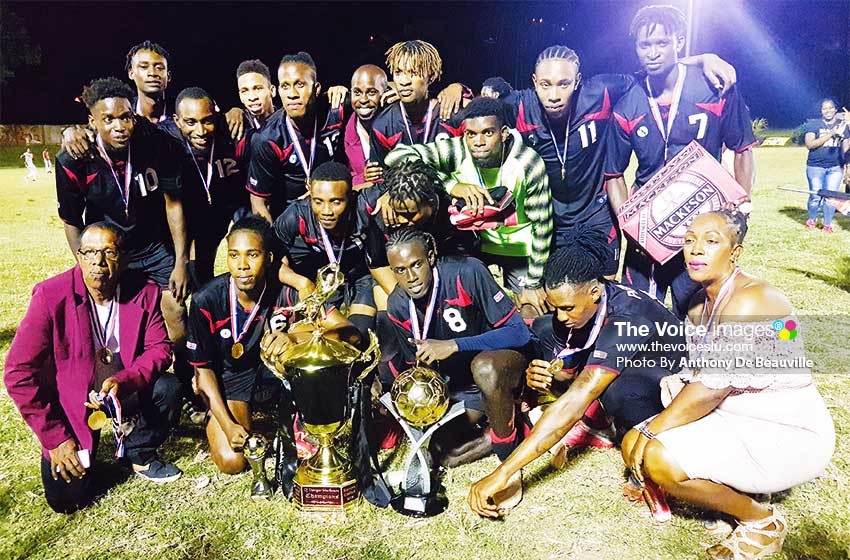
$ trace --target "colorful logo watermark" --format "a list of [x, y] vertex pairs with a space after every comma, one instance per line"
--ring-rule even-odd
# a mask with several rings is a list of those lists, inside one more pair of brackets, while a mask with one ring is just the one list
[[778, 338], [781, 340], [792, 340], [796, 338], [798, 333], [796, 321], [792, 320], [783, 321], [781, 320], [777, 320], [772, 323], [773, 328], [777, 333]]

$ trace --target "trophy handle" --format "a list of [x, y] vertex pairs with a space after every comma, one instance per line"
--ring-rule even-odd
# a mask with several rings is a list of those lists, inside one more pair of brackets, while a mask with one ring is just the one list
[[362, 380], [377, 366], [380, 360], [381, 353], [378, 339], [374, 331], [369, 329], [370, 343], [368, 347], [357, 360], [365, 363], [371, 359], [371, 363], [358, 375], [357, 379]]

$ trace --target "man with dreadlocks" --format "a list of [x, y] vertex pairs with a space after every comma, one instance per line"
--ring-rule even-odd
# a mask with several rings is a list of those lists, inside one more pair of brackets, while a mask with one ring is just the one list
[[[524, 144], [519, 134], [506, 126], [502, 102], [496, 99], [481, 97], [472, 100], [462, 113], [464, 133], [462, 137], [420, 145], [400, 146], [388, 155], [386, 160], [389, 167], [406, 160], [420, 160], [435, 168], [443, 176], [446, 193], [465, 202], [465, 213], [472, 218], [479, 217], [490, 222], [482, 226], [469, 225], [473, 229], [478, 229], [482, 240], [480, 257], [485, 263], [500, 266], [506, 286], [517, 296], [523, 315], [532, 318], [545, 313], [545, 296], [540, 285], [551, 242], [551, 196], [544, 162], [534, 150]], [[500, 195], [513, 199], [515, 211], [505, 218], [487, 217], [494, 213], [503, 212], [502, 205], [493, 200]]]
[[[638, 161], [633, 193], [639, 189], [671, 159], [694, 139], [719, 161], [724, 147], [734, 151], [734, 173], [736, 181], [749, 193], [752, 187], [754, 168], [753, 147], [756, 143], [748, 110], [736, 87], [721, 96], [703, 76], [680, 63], [678, 53], [684, 47], [686, 23], [684, 13], [672, 6], [645, 6], [636, 13], [629, 31], [635, 41], [635, 49], [644, 73], [614, 106], [614, 120], [606, 139], [606, 160], [605, 165], [606, 187], [615, 208], [625, 202], [629, 193], [623, 175], [634, 151]], [[663, 301], [669, 288], [672, 296], [674, 312], [681, 317], [685, 317], [691, 298], [700, 287], [687, 274], [681, 252], [662, 266], [630, 241], [626, 254], [624, 275], [629, 284]]]
[[283, 107], [271, 116], [260, 131], [253, 136], [251, 143], [251, 158], [247, 188], [249, 192], [253, 211], [273, 223], [291, 202], [304, 194], [312, 171], [319, 164], [344, 157], [341, 144], [342, 108], [329, 110], [327, 106], [320, 106], [322, 85], [317, 80], [316, 64], [308, 53], [302, 52], [283, 56], [278, 68], [278, 91]]
[[532, 360], [526, 371], [526, 384], [535, 390], [560, 396], [549, 405], [529, 435], [495, 471], [472, 485], [468, 501], [473, 511], [482, 516], [496, 518], [502, 513], [489, 499], [504, 488], [515, 473], [560, 442], [582, 418], [597, 398], [620, 434], [663, 410], [659, 387], [661, 378], [679, 370], [682, 353], [671, 354], [660, 349], [684, 347], [684, 340], [677, 319], [661, 304], [645, 294], [605, 280], [607, 239], [591, 232], [572, 238], [549, 259], [544, 275], [546, 297], [554, 312], [536, 320], [532, 329], [537, 337], [537, 359]]
[[[611, 117], [611, 108], [635, 80], [629, 75], [599, 75], [582, 81], [578, 54], [566, 46], [556, 45], [547, 48], [539, 54], [532, 77], [533, 88], [513, 91], [501, 99], [508, 108], [508, 125], [516, 128], [525, 143], [536, 151], [546, 163], [549, 186], [552, 193], [553, 217], [553, 247], [562, 247], [573, 235], [572, 229], [581, 223], [608, 238], [605, 275], [613, 275], [617, 272], [619, 247], [618, 230], [604, 190], [603, 164], [605, 152], [602, 142]], [[702, 64], [705, 74], [714, 82], [722, 81], [726, 88], [734, 82], [734, 69], [713, 55], [692, 57], [689, 63]]]
[[[399, 100], [391, 104], [375, 117], [371, 132], [370, 160], [383, 165], [386, 154], [400, 144], [424, 144], [440, 138], [449, 138], [460, 134], [459, 123], [448, 118], [453, 112], [446, 109], [457, 109], [456, 101], [452, 107], [442, 107], [439, 100], [430, 98], [428, 88], [442, 76], [442, 60], [436, 48], [430, 43], [419, 40], [396, 43], [386, 53], [386, 64], [390, 70]], [[457, 100], [464, 87], [459, 84], [452, 84], [442, 93], [440, 98], [448, 97]]]
[[[384, 183], [360, 191], [358, 211], [366, 224], [368, 264], [375, 279], [388, 295], [394, 290], [396, 280], [389, 268], [387, 257], [386, 243], [394, 229], [414, 228], [429, 232], [435, 240], [437, 249], [441, 255], [473, 255], [479, 244], [475, 232], [458, 230], [450, 221], [446, 210], [450, 202], [449, 198], [442, 188], [442, 182], [436, 170], [422, 161], [404, 161], [384, 172]], [[377, 210], [379, 197], [393, 212], [395, 223], [388, 224]]]
[[[451, 401], [465, 401], [469, 426], [441, 431], [437, 456], [442, 463], [449, 466], [475, 460], [493, 451], [504, 461], [523, 435], [514, 424], [514, 389], [518, 387], [527, 362], [521, 350], [530, 342], [530, 334], [510, 299], [498, 285], [482, 262], [470, 257], [438, 257], [438, 252], [431, 234], [415, 229], [404, 229], [391, 234], [386, 250], [391, 270], [398, 284], [388, 299], [387, 310], [388, 324], [382, 335], [382, 349], [391, 349], [387, 354], [389, 369], [395, 375], [419, 363], [435, 370], [448, 379]], [[489, 428], [483, 433], [471, 429], [486, 412]]]

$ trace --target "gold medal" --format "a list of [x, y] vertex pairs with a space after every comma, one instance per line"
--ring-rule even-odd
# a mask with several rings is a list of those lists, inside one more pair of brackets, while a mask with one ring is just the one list
[[239, 359], [244, 353], [244, 347], [241, 342], [237, 342], [232, 345], [231, 354], [234, 359]]
[[108, 422], [108, 418], [106, 414], [101, 410], [94, 410], [88, 418], [87, 423], [90, 429], [94, 431], [101, 430]]
[[[550, 404], [556, 400], [557, 400], [558, 396], [550, 390], [549, 391], [541, 392], [538, 395], [537, 405], [544, 406]], [[546, 371], [554, 378], [556, 374], [560, 373], [563, 368], [563, 359], [557, 358], [551, 361]]]
[[562, 371], [564, 363], [562, 359], [557, 358], [550, 363], [548, 369], [547, 367], [549, 373], [554, 376]]
[[114, 357], [113, 353], [109, 348], [104, 347], [99, 350], [98, 355], [100, 361], [105, 365], [110, 365], [113, 361]]

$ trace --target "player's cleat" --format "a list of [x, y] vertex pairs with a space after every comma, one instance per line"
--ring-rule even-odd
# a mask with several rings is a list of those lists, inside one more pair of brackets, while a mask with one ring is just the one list
[[636, 502], [644, 501], [647, 505], [653, 518], [657, 521], [662, 522], [668, 521], [673, 517], [666, 499], [666, 493], [652, 481], [646, 478], [643, 484], [633, 477], [633, 475], [629, 475], [629, 479], [624, 486], [623, 494], [629, 501]]
[[805, 227], [808, 229], [812, 229], [816, 228], [816, 224], [815, 220], [809, 219], [808, 219], [805, 224]]
[[829, 225], [824, 225], [822, 229], [823, 232], [826, 233], [833, 233], [833, 226]]
[[583, 420], [579, 420], [570, 430], [550, 451], [552, 455], [550, 462], [552, 466], [558, 469], [562, 469], [566, 466], [568, 453], [571, 448], [580, 447], [593, 447], [599, 449], [609, 449], [614, 447], [613, 434], [612, 429], [600, 430], [590, 428]]

